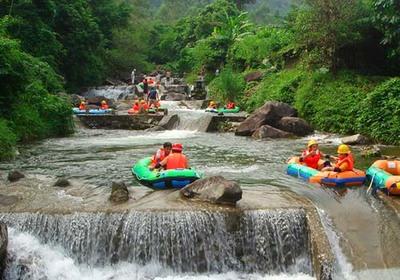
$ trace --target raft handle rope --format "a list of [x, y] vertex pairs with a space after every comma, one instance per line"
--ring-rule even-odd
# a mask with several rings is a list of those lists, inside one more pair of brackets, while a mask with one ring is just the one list
[[373, 184], [376, 173], [374, 173], [371, 179], [371, 182], [367, 190], [367, 194], [369, 194]]

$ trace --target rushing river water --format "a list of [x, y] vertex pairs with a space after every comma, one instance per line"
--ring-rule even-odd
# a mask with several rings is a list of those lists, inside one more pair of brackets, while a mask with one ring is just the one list
[[[366, 194], [366, 188], [330, 189], [315, 186], [285, 175], [286, 160], [303, 149], [308, 138], [293, 140], [286, 139], [262, 141], [256, 141], [250, 138], [236, 137], [232, 134], [214, 134], [198, 132], [194, 129], [204, 114], [198, 111], [192, 112], [175, 108], [184, 119], [184, 126], [177, 130], [158, 132], [110, 130], [93, 130], [79, 129], [72, 137], [46, 140], [42, 142], [20, 147], [20, 155], [14, 162], [1, 164], [0, 169], [6, 170], [17, 168], [29, 173], [47, 176], [63, 176], [95, 186], [92, 190], [97, 195], [108, 195], [110, 191], [109, 186], [112, 181], [123, 181], [135, 188], [146, 189], [133, 180], [130, 168], [136, 160], [154, 153], [165, 141], [180, 142], [184, 144], [184, 153], [188, 155], [191, 165], [208, 176], [221, 175], [227, 178], [237, 180], [245, 191], [249, 188], [266, 188], [277, 191], [289, 190], [308, 198], [317, 206], [338, 262], [336, 275], [338, 279], [399, 279], [400, 255], [400, 222], [398, 216], [379, 201]], [[257, 273], [226, 272], [222, 274], [192, 275], [188, 273], [177, 273], [155, 264], [140, 265], [130, 262], [104, 266], [89, 266], [77, 263], [60, 247], [42, 243], [35, 236], [16, 229], [10, 229], [10, 249], [16, 259], [31, 255], [30, 279], [292, 279], [312, 279], [309, 275], [299, 273], [291, 274], [265, 275]], [[322, 150], [332, 153], [339, 142], [338, 138], [321, 135], [311, 136], [320, 140]], [[10, 277], [15, 274], [20, 267], [13, 267], [8, 272]], [[359, 161], [364, 169], [370, 163]]]

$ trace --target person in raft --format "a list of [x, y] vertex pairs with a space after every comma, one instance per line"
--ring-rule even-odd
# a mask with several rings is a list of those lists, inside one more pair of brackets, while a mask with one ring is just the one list
[[79, 106], [79, 110], [86, 110], [86, 105], [85, 101], [81, 101]]
[[160, 148], [152, 158], [152, 161], [150, 165], [150, 170], [152, 170], [162, 161], [171, 153], [172, 148], [172, 144], [169, 142], [165, 142], [162, 148]]
[[133, 113], [138, 113], [140, 109], [140, 104], [138, 99], [136, 99], [133, 104], [132, 107]]
[[187, 157], [182, 153], [183, 149], [183, 148], [182, 144], [178, 143], [176, 143], [172, 145], [172, 153], [170, 154], [163, 160], [154, 167], [158, 168], [162, 167], [167, 170], [172, 169], [188, 169], [189, 165]]
[[338, 147], [337, 154], [338, 152], [338, 157], [331, 157], [336, 160], [336, 164], [333, 166], [326, 167], [321, 170], [324, 171], [330, 171], [339, 172], [352, 171], [354, 167], [354, 160], [349, 146], [344, 144], [343, 144]]
[[139, 109], [139, 113], [144, 113], [148, 111], [149, 107], [146, 101], [145, 100], [141, 100], [140, 102]]
[[101, 104], [100, 108], [101, 110], [105, 110], [109, 109], [109, 107], [106, 101], [104, 99], [102, 102], [101, 100]]
[[216, 102], [212, 101], [211, 100], [208, 106], [208, 109], [217, 109], [217, 105]]
[[307, 145], [307, 149], [303, 151], [303, 152], [300, 158], [300, 162], [311, 168], [316, 169], [318, 170], [319, 166], [319, 162], [323, 155], [320, 151], [318, 147], [318, 144], [316, 140], [310, 140]]
[[234, 102], [229, 101], [225, 107], [227, 109], [235, 109], [236, 106]]

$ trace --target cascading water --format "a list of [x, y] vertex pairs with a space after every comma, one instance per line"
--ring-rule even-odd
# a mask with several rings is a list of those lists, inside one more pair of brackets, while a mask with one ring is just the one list
[[121, 100], [126, 98], [129, 94], [134, 94], [135, 90], [134, 86], [130, 86], [126, 85], [127, 86], [108, 86], [93, 88], [89, 89], [87, 92], [83, 93], [83, 96], [87, 98], [90, 97], [103, 96], [109, 99], [117, 100]]
[[[14, 236], [26, 232], [38, 237], [41, 242], [53, 246], [61, 246], [72, 260], [81, 265], [92, 267], [102, 267], [127, 263], [144, 267], [155, 263], [170, 273], [227, 273], [234, 271], [241, 273], [266, 273], [271, 274], [286, 273], [291, 274], [302, 273], [310, 275], [312, 272], [306, 219], [304, 210], [276, 210], [270, 211], [259, 210], [239, 212], [174, 211], [163, 212], [135, 211], [122, 214], [90, 213], [78, 213], [69, 215], [27, 214], [3, 214], [0, 219], [13, 228], [10, 234]], [[32, 253], [23, 258], [15, 251], [8, 269], [9, 279], [20, 279], [26, 271], [34, 269], [35, 260], [29, 260], [29, 255], [33, 258]], [[20, 268], [27, 265], [25, 269]]]

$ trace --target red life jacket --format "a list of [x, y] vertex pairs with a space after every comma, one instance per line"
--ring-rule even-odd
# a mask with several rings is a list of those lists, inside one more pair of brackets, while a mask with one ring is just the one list
[[[347, 171], [352, 171], [354, 167], [354, 160], [352, 155], [350, 154], [348, 154], [345, 158], [341, 159], [339, 159], [335, 166], [337, 168], [341, 169], [341, 170], [342, 172]], [[341, 165], [345, 164], [343, 163], [347, 163], [348, 165], [347, 169], [343, 170], [341, 168]]]
[[86, 110], [86, 105], [84, 104], [80, 104], [79, 106], [79, 110]]
[[132, 108], [134, 112], [138, 112], [140, 108], [139, 105], [140, 104], [134, 104]]
[[234, 109], [235, 107], [235, 103], [231, 102], [229, 102], [226, 107], [228, 109]]
[[167, 158], [167, 163], [165, 167], [166, 170], [173, 169], [184, 169], [188, 167], [188, 163], [187, 159], [185, 155], [181, 153], [171, 153]]
[[106, 104], [102, 104], [100, 108], [103, 110], [105, 110], [109, 109], [109, 106]]
[[304, 159], [304, 163], [309, 167], [314, 169], [318, 169], [318, 163], [321, 157], [319, 150], [316, 150], [316, 154], [312, 156], [308, 156], [306, 159], [306, 157], [310, 152], [309, 150], [305, 150], [302, 155], [302, 156]]
[[164, 160], [166, 156], [167, 156], [165, 151], [164, 148], [160, 148], [152, 158], [152, 163], [154, 166], [158, 163]]

